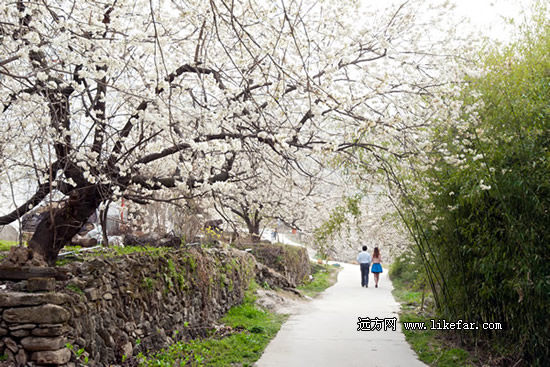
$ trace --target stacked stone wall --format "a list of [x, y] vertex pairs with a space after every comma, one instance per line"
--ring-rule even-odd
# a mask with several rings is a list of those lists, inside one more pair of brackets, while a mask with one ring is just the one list
[[[24, 366], [28, 364], [40, 365], [45, 364], [63, 365], [71, 360], [71, 352], [66, 346], [68, 329], [68, 322], [71, 317], [70, 305], [71, 297], [65, 294], [57, 292], [31, 293], [12, 291], [0, 292], [0, 352], [2, 352], [8, 366]], [[32, 279], [26, 283], [32, 284]]]
[[7, 359], [4, 366], [28, 366], [51, 365], [72, 366], [85, 364], [95, 366], [119, 365], [139, 353], [164, 348], [174, 342], [204, 335], [229, 308], [242, 302], [247, 285], [255, 276], [256, 261], [249, 253], [229, 248], [203, 248], [197, 247], [153, 253], [138, 253], [111, 258], [96, 258], [86, 262], [69, 264], [64, 271], [69, 274], [65, 280], [41, 280], [45, 292], [41, 292], [37, 282], [29, 280], [9, 285], [7, 290], [0, 290], [0, 355]]
[[282, 275], [288, 280], [291, 288], [301, 284], [306, 280], [308, 280], [311, 273], [311, 269], [309, 257], [306, 248], [302, 247], [279, 243], [272, 243], [265, 241], [259, 242], [238, 242], [232, 245], [242, 250], [249, 249], [250, 253], [255, 257], [257, 261], [274, 270]]

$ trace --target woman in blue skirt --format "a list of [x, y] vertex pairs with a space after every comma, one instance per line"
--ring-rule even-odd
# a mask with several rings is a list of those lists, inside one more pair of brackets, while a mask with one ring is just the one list
[[379, 287], [378, 286], [380, 272], [381, 274], [383, 271], [381, 264], [381, 259], [380, 252], [378, 247], [375, 247], [374, 250], [372, 257], [372, 264], [371, 271], [374, 275], [375, 283], [375, 288]]

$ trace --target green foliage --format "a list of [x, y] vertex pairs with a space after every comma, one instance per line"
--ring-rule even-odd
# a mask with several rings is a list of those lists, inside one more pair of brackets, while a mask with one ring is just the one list
[[304, 284], [297, 287], [302, 293], [308, 296], [313, 297], [319, 294], [328, 288], [336, 283], [337, 273], [341, 270], [337, 267], [326, 265], [318, 264], [311, 262], [312, 270], [312, 277], [313, 277], [311, 281], [307, 280]]
[[65, 246], [64, 245], [63, 250], [68, 251], [78, 251], [82, 249], [84, 247], [78, 246]]
[[186, 260], [188, 263], [192, 272], [195, 272], [197, 268], [197, 264], [195, 259], [191, 256], [187, 256], [186, 259]]
[[76, 357], [77, 361], [78, 361], [82, 364], [87, 365], [89, 361], [89, 357], [85, 354], [85, 350], [84, 348], [80, 348], [76, 351], [74, 345], [70, 343], [66, 343], [66, 348], [70, 350]]
[[226, 366], [230, 365], [251, 366], [261, 355], [270, 340], [276, 335], [287, 316], [273, 314], [259, 309], [254, 303], [255, 297], [253, 293], [259, 286], [253, 281], [246, 293], [243, 303], [230, 309], [221, 321], [237, 330], [242, 330], [223, 338], [212, 337], [205, 339], [198, 339], [177, 343], [162, 351], [148, 356], [139, 355], [140, 366], [154, 367], [181, 366], [185, 365], [196, 366]]
[[483, 338], [508, 344], [509, 355], [522, 358], [531, 365], [542, 365], [550, 359], [550, 327], [547, 308], [550, 302], [550, 180], [550, 29], [545, 22], [530, 31], [522, 41], [502, 51], [495, 51], [485, 59], [487, 73], [467, 81], [462, 94], [462, 121], [467, 121], [466, 128], [440, 124], [433, 137], [437, 150], [431, 153], [435, 164], [420, 175], [417, 184], [424, 187], [428, 197], [416, 198], [414, 212], [405, 216], [419, 246], [421, 259], [433, 284], [434, 296], [440, 300], [440, 312], [445, 319], [463, 319], [480, 322], [503, 322], [504, 331], [482, 333], [475, 331], [470, 336], [475, 339]]
[[397, 257], [391, 265], [389, 271], [389, 275], [393, 283], [398, 283], [407, 286], [411, 287], [417, 280], [422, 269], [417, 257], [411, 250], [410, 252], [406, 252]]
[[171, 259], [167, 259], [167, 272], [164, 274], [165, 278], [165, 283], [168, 289], [171, 289], [176, 286], [181, 290], [188, 290], [189, 286], [186, 281], [186, 274], [182, 271], [176, 267], [175, 263]]
[[410, 330], [402, 329], [408, 342], [422, 361], [434, 367], [456, 367], [473, 366], [472, 358], [468, 352], [444, 340], [449, 337], [449, 331], [431, 330], [430, 319], [435, 317], [434, 310], [431, 306], [426, 310], [421, 308], [424, 296], [430, 300], [430, 295], [424, 295], [422, 291], [417, 291], [425, 278], [425, 274], [419, 261], [419, 255], [411, 251], [400, 255], [395, 259], [390, 268], [389, 275], [394, 286], [393, 295], [402, 304], [399, 318], [401, 323], [406, 322], [423, 322], [429, 330]]
[[185, 275], [178, 271], [177, 267], [172, 260], [168, 258], [166, 264], [167, 269], [163, 274], [164, 281], [165, 285], [165, 292], [173, 288], [177, 285], [179, 289], [185, 289]]
[[77, 286], [72, 284], [69, 284], [65, 287], [68, 289], [80, 295], [84, 295], [84, 291]]
[[[427, 275], [424, 267], [422, 264], [422, 260], [417, 251], [410, 250], [397, 257], [391, 265], [389, 269], [389, 275], [396, 289], [395, 291], [402, 300], [408, 304], [417, 304], [424, 308], [425, 305], [425, 294], [426, 290], [429, 286], [427, 280]], [[406, 291], [401, 291], [402, 289], [406, 289]]]
[[113, 257], [126, 255], [131, 254], [140, 253], [149, 255], [154, 256], [161, 256], [171, 251], [173, 249], [166, 247], [140, 246], [123, 246], [125, 247], [117, 246], [113, 246], [105, 249], [106, 252], [105, 257]]
[[143, 280], [143, 287], [150, 292], [154, 289], [156, 283], [155, 279], [153, 279], [149, 277], [145, 277]]
[[333, 237], [346, 229], [349, 233], [350, 227], [350, 219], [359, 217], [361, 213], [359, 206], [363, 197], [360, 193], [355, 195], [344, 199], [344, 204], [341, 205], [334, 208], [330, 214], [329, 219], [321, 224], [314, 232], [314, 243], [318, 246], [320, 255], [322, 259], [326, 259], [330, 250], [328, 245]]

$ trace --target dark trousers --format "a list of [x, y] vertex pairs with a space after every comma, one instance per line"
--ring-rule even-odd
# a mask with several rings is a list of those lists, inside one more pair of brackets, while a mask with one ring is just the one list
[[364, 286], [368, 286], [369, 278], [369, 271], [370, 263], [362, 263], [360, 264], [361, 276], [361, 285]]

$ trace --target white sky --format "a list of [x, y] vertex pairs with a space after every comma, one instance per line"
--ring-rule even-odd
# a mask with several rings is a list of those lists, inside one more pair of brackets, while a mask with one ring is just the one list
[[[505, 18], [513, 18], [515, 23], [522, 23], [525, 18], [524, 14], [528, 11], [535, 0], [447, 0], [447, 2], [455, 7], [452, 16], [456, 17], [456, 19], [465, 18], [469, 19], [470, 24], [466, 23], [462, 24], [466, 30], [473, 31], [479, 31], [484, 35], [490, 38], [500, 41], [506, 41], [510, 40], [513, 27], [506, 23]], [[408, 0], [361, 0], [363, 7], [371, 9], [376, 8], [380, 9], [398, 6]], [[429, 4], [442, 3], [446, 0], [422, 0]]]
[[510, 37], [511, 27], [506, 23], [506, 19], [513, 19], [515, 24], [522, 23], [525, 19], [525, 14], [528, 13], [530, 6], [533, 2], [532, 0], [451, 0], [450, 2], [454, 4], [456, 13], [470, 19], [474, 28], [478, 28], [487, 36], [501, 41], [505, 41]]

